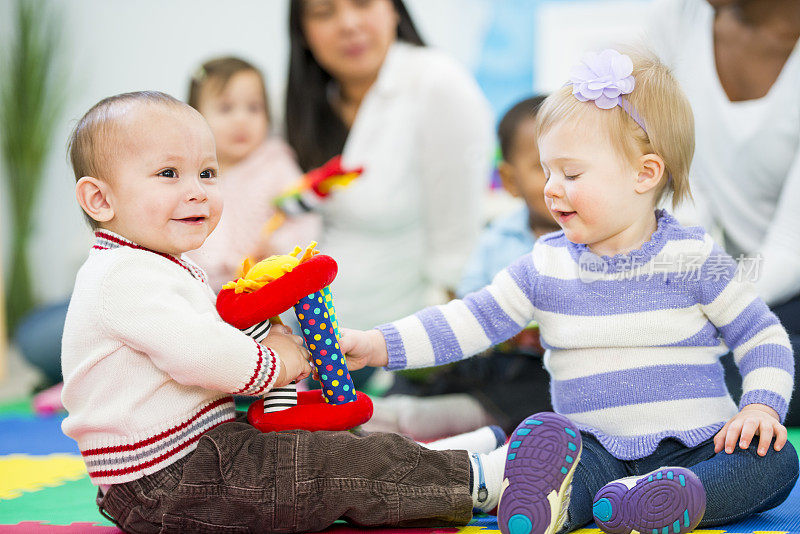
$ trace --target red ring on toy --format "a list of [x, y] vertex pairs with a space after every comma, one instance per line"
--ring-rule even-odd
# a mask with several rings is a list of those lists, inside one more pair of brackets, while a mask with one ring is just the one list
[[224, 289], [217, 296], [216, 308], [223, 320], [239, 329], [245, 329], [269, 318], [277, 316], [291, 308], [302, 298], [324, 288], [332, 283], [338, 271], [338, 267], [334, 259], [328, 255], [319, 254], [299, 264], [291, 271], [265, 285], [257, 291], [236, 293], [234, 288]]
[[248, 410], [248, 421], [255, 427], [263, 432], [267, 432], [299, 429], [312, 431], [327, 430], [342, 431], [351, 429], [368, 421], [371, 417], [373, 410], [371, 399], [365, 394], [361, 392], [356, 392], [357, 400], [348, 403], [336, 405], [325, 403], [321, 390], [298, 392], [298, 405], [278, 412], [263, 413], [263, 400], [258, 400], [252, 403]]

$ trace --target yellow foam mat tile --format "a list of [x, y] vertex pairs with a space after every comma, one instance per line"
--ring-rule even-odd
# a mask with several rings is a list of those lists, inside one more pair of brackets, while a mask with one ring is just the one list
[[59, 486], [62, 482], [76, 480], [86, 475], [85, 465], [81, 457], [77, 455], [60, 453], [40, 456], [20, 454], [13, 454], [0, 457], [0, 499], [8, 500], [21, 496], [23, 492], [32, 492], [48, 487]]

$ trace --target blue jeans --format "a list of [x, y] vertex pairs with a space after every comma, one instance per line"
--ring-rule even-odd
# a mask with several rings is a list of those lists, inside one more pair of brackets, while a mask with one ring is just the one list
[[703, 483], [707, 497], [706, 512], [698, 527], [707, 527], [735, 522], [753, 514], [765, 511], [781, 504], [790, 493], [798, 477], [798, 456], [789, 441], [778, 453], [771, 448], [764, 458], [757, 455], [757, 437], [747, 450], [737, 449], [733, 454], [714, 453], [714, 443], [710, 439], [694, 447], [688, 447], [673, 438], [663, 440], [651, 456], [631, 461], [619, 460], [606, 451], [593, 435], [582, 433], [583, 451], [574, 475], [568, 521], [560, 532], [565, 533], [575, 530], [593, 521], [592, 508], [593, 498], [602, 486], [614, 480], [630, 476], [642, 475], [664, 466], [679, 466], [690, 468]]
[[61, 362], [61, 344], [69, 299], [40, 308], [27, 315], [15, 330], [14, 341], [22, 355], [29, 363], [41, 370], [51, 385], [62, 381]]

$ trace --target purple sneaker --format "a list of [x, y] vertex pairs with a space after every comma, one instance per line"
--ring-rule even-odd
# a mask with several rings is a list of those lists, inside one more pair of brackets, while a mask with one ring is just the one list
[[502, 534], [552, 534], [558, 530], [565, 520], [571, 492], [571, 481], [581, 453], [581, 435], [575, 424], [565, 417], [554, 413], [538, 413], [527, 418], [516, 428], [509, 441], [504, 478], [498, 510], [498, 524]]
[[612, 482], [601, 488], [594, 498], [593, 512], [596, 523], [604, 532], [612, 534], [626, 534], [635, 531], [645, 534], [681, 534], [692, 531], [698, 524], [704, 515], [706, 504], [706, 495], [701, 481], [691, 470], [680, 467], [663, 467], [641, 477], [629, 477]]

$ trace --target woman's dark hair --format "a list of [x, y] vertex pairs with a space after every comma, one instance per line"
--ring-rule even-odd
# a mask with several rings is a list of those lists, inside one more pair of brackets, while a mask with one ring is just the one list
[[250, 63], [237, 57], [228, 56], [213, 59], [206, 61], [191, 78], [187, 103], [199, 111], [201, 89], [209, 83], [215, 84], [215, 90], [221, 93], [225, 88], [232, 77], [239, 72], [250, 71], [254, 72], [259, 78], [262, 88], [264, 99], [265, 111], [267, 118], [271, 123], [269, 104], [264, 77], [260, 70]]
[[[305, 171], [321, 165], [332, 157], [342, 152], [348, 133], [348, 128], [333, 108], [328, 99], [328, 87], [332, 77], [316, 61], [307, 45], [302, 29], [302, 21], [304, 0], [291, 0], [289, 20], [290, 46], [290, 60], [286, 96], [286, 131], [287, 141], [296, 153], [300, 167]], [[391, 0], [400, 20], [397, 29], [397, 40], [421, 46], [425, 46], [402, 0]]]

